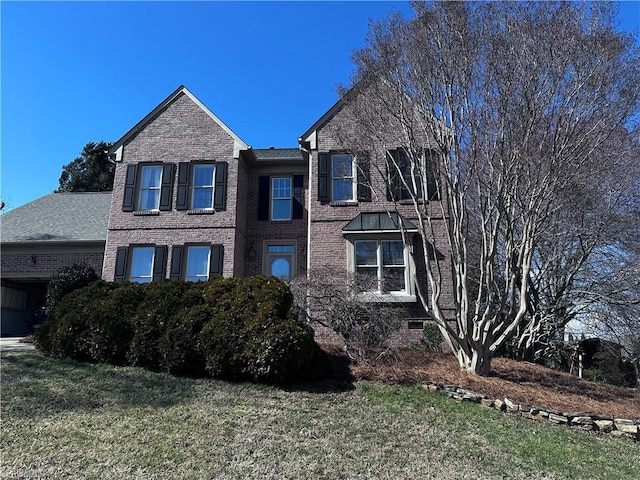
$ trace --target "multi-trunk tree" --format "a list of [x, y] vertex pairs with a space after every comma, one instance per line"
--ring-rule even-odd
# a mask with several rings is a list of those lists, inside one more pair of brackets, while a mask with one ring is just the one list
[[[538, 258], [548, 241], [552, 248], [558, 245], [551, 234], [558, 218], [571, 213], [570, 192], [590, 181], [596, 182], [616, 164], [638, 161], [624, 154], [630, 147], [629, 136], [637, 135], [640, 92], [640, 66], [638, 49], [633, 37], [615, 30], [612, 4], [538, 3], [478, 3], [446, 2], [430, 4], [416, 3], [414, 18], [407, 19], [395, 14], [371, 27], [366, 46], [355, 53], [356, 72], [353, 85], [344, 98], [358, 124], [343, 135], [349, 144], [380, 144], [387, 157], [387, 168], [380, 171], [391, 182], [400, 182], [409, 195], [422, 239], [428, 288], [417, 292], [464, 369], [476, 374], [487, 375], [493, 354], [511, 337], [526, 330], [525, 323], [531, 319], [532, 280], [541, 273]], [[454, 288], [455, 318], [449, 318], [443, 308], [442, 285], [449, 274], [430, 252], [439, 250], [433, 221], [444, 214], [448, 219], [445, 249], [450, 253]], [[394, 128], [408, 160], [399, 161], [375, 134]], [[442, 202], [427, 202], [424, 193], [435, 187], [443, 197]]]

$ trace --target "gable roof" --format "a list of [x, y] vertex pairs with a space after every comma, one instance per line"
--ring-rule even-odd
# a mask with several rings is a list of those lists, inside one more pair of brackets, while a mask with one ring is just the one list
[[111, 199], [111, 192], [84, 192], [80, 193], [53, 193], [37, 199], [29, 203], [0, 215], [0, 243], [80, 242], [97, 242], [106, 240]]
[[156, 107], [117, 141], [113, 145], [109, 152], [111, 154], [116, 154], [116, 161], [120, 160], [122, 148], [123, 144], [141, 130], [149, 123], [164, 109], [176, 100], [180, 95], [184, 94], [189, 98], [205, 113], [228, 134], [234, 139], [234, 157], [239, 156], [239, 151], [249, 149], [250, 147], [199, 100], [183, 85], [181, 85]]

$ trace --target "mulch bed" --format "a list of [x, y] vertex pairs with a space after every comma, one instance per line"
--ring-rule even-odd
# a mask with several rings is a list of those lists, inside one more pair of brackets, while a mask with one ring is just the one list
[[468, 374], [460, 369], [456, 358], [452, 355], [413, 350], [398, 351], [393, 361], [362, 363], [350, 362], [338, 346], [324, 346], [333, 357], [337, 377], [395, 383], [422, 383], [429, 382], [454, 385], [497, 399], [507, 398], [518, 404], [564, 412], [582, 412], [617, 418], [640, 419], [640, 389], [627, 388], [595, 383], [535, 364], [496, 357], [492, 362], [492, 372], [487, 378]]

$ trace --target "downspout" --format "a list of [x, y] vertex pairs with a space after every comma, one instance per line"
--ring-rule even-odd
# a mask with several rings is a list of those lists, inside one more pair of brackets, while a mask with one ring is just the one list
[[298, 138], [300, 150], [307, 155], [308, 163], [308, 187], [307, 210], [307, 233], [306, 264], [307, 291], [305, 301], [305, 313], [307, 322], [311, 322], [311, 311], [309, 291], [308, 291], [311, 279], [310, 275], [311, 265], [311, 226], [312, 188], [312, 155], [310, 147], [304, 147], [302, 138]]

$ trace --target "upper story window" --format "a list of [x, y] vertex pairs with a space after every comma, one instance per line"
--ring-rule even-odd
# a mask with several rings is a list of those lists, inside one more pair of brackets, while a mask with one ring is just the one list
[[331, 154], [332, 197], [332, 201], [351, 201], [355, 199], [357, 194], [356, 189], [357, 183], [354, 171], [355, 163], [352, 155], [344, 154]]
[[426, 174], [427, 200], [439, 200], [440, 196], [436, 174], [436, 166], [437, 154], [434, 150], [424, 149], [413, 155], [409, 155], [404, 148], [389, 151], [387, 162], [387, 200], [403, 201], [415, 199], [424, 200], [424, 178]]
[[365, 152], [360, 152], [355, 155], [342, 152], [318, 152], [318, 200], [324, 203], [335, 202], [371, 202], [371, 197], [369, 162], [369, 155]]
[[214, 164], [193, 164], [192, 185], [191, 209], [212, 209], [214, 202], [215, 170]]
[[264, 220], [281, 221], [302, 219], [304, 211], [304, 191], [303, 186], [304, 176], [300, 174], [296, 174], [289, 176], [260, 176], [258, 188], [258, 220]]
[[292, 179], [288, 177], [281, 178], [279, 177], [275, 177], [271, 179], [272, 186], [271, 217], [272, 220], [291, 220], [292, 200]]
[[146, 165], [141, 167], [141, 178], [139, 191], [138, 210], [144, 211], [151, 210], [159, 210], [162, 170], [162, 165]]
[[176, 210], [182, 211], [186, 210], [203, 211], [222, 211], [226, 209], [227, 176], [227, 162], [180, 162], [178, 166], [178, 179], [176, 205]]
[[165, 163], [163, 164], [132, 164], [126, 165], [126, 171], [125, 184], [124, 188], [122, 210], [126, 212], [131, 212], [135, 210], [148, 212], [167, 211], [171, 209], [175, 165], [171, 163]]

